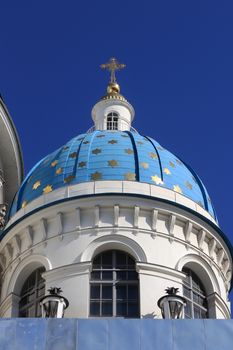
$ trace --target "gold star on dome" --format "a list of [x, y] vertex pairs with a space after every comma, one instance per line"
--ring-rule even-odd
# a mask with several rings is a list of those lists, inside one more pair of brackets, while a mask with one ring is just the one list
[[192, 185], [189, 181], [186, 181], [185, 184], [185, 186], [191, 190], [192, 190], [193, 186]]
[[129, 155], [134, 153], [135, 152], [131, 149], [125, 149], [125, 153], [129, 154]]
[[117, 140], [112, 140], [108, 141], [109, 144], [113, 144], [112, 145], [117, 143]]
[[164, 183], [160, 177], [156, 175], [152, 176], [151, 177], [152, 181], [153, 181], [158, 185], [163, 185]]
[[34, 189], [32, 190], [36, 190], [41, 184], [41, 183], [42, 182], [38, 181], [34, 183], [32, 188]]
[[124, 175], [125, 179], [129, 181], [135, 181], [136, 179], [136, 174], [134, 173], [129, 172], [125, 174]]
[[141, 165], [144, 169], [148, 169], [149, 168], [149, 164], [145, 162], [142, 162], [140, 163]]
[[54, 160], [51, 164], [51, 167], [55, 167], [58, 163], [58, 160]]
[[178, 193], [182, 194], [183, 193], [182, 190], [179, 185], [173, 185], [173, 190]]
[[74, 175], [70, 175], [68, 176], [64, 179], [64, 183], [68, 183], [72, 181], [75, 177]]
[[28, 203], [25, 199], [22, 203], [21, 207], [22, 209], [26, 207]]
[[70, 154], [69, 157], [72, 158], [76, 158], [77, 156], [77, 152], [74, 152]]
[[83, 162], [83, 161], [79, 163], [78, 166], [79, 167], [81, 168], [86, 166], [86, 162]]
[[89, 141], [84, 141], [83, 144], [89, 144]]
[[149, 155], [152, 159], [154, 159], [158, 158], [157, 154], [153, 152], [150, 152]]
[[62, 169], [61, 167], [57, 169], [55, 173], [57, 174], [55, 175], [58, 175], [62, 173], [63, 171], [63, 167]]
[[118, 162], [115, 160], [111, 160], [109, 161], [108, 162], [108, 166], [114, 167], [118, 166]]
[[170, 161], [169, 163], [171, 167], [175, 168], [175, 164], [174, 163]]
[[100, 180], [101, 180], [102, 176], [102, 174], [100, 172], [96, 171], [96, 172], [91, 174], [91, 180], [95, 181]]
[[102, 152], [102, 150], [98, 148], [95, 149], [91, 152], [96, 155], [97, 155]]
[[48, 185], [43, 189], [43, 193], [45, 194], [49, 193], [53, 191], [52, 185]]
[[163, 170], [165, 174], [170, 175], [171, 175], [171, 173], [169, 169], [168, 168], [164, 168], [164, 170]]

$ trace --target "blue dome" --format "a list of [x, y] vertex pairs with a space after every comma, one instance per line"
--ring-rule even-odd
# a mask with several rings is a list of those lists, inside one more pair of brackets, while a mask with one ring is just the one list
[[112, 180], [126, 180], [147, 183], [163, 187], [177, 192], [189, 198], [197, 203], [210, 213], [212, 217], [216, 219], [214, 211], [210, 199], [206, 190], [200, 179], [191, 168], [174, 155], [161, 146], [152, 138], [143, 136], [135, 132], [121, 131], [93, 131], [95, 132], [79, 135], [57, 150], [43, 159], [33, 168], [25, 179], [18, 192], [11, 207], [10, 216], [12, 216], [20, 209], [41, 195], [65, 186], [91, 181]]

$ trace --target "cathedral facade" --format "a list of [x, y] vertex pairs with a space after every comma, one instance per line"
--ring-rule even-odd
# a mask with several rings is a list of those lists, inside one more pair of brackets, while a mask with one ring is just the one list
[[41, 317], [40, 301], [50, 287], [60, 287], [70, 303], [64, 317], [71, 318], [119, 317], [128, 318], [162, 318], [157, 302], [167, 287], [176, 287], [186, 299], [184, 318], [203, 318], [230, 319], [230, 307], [228, 295], [231, 288], [232, 268], [232, 249], [231, 244], [218, 225], [217, 217], [205, 186], [191, 167], [150, 137], [142, 135], [132, 127], [135, 112], [133, 107], [120, 92], [115, 76], [115, 71], [125, 67], [112, 58], [107, 65], [101, 65], [112, 73], [106, 94], [94, 105], [91, 113], [94, 124], [87, 132], [74, 137], [64, 145], [38, 162], [23, 180], [23, 169], [22, 154], [16, 131], [4, 103], [0, 100], [0, 171], [1, 240], [0, 245], [1, 291], [0, 317]]

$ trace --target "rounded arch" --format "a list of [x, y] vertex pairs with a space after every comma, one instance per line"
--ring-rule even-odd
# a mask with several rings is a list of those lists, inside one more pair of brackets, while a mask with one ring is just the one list
[[182, 270], [184, 267], [188, 268], [194, 272], [200, 279], [204, 286], [207, 294], [207, 296], [213, 293], [214, 292], [218, 292], [216, 293], [220, 294], [220, 289], [218, 281], [213, 271], [207, 262], [203, 258], [198, 255], [192, 254], [188, 254], [180, 259], [177, 263], [175, 268], [182, 272]]
[[105, 118], [107, 127], [107, 130], [118, 130], [119, 117], [119, 113], [115, 111], [110, 111]]
[[52, 265], [50, 261], [47, 257], [40, 255], [30, 255], [22, 260], [17, 266], [13, 272], [9, 283], [7, 291], [7, 295], [10, 293], [15, 293], [13, 294], [19, 295], [25, 280], [34, 270], [42, 266], [44, 267], [46, 271], [50, 270], [52, 269]]
[[121, 250], [126, 252], [132, 256], [136, 261], [143, 262], [147, 262], [147, 258], [145, 253], [141, 246], [133, 240], [127, 237], [120, 235], [112, 235], [110, 236], [106, 236], [98, 238], [91, 242], [81, 256], [81, 262], [90, 261], [94, 258], [93, 257], [106, 250]]

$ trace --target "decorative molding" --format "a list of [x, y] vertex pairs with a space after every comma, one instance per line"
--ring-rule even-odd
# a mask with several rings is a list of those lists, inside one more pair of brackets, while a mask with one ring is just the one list
[[214, 259], [214, 254], [216, 246], [216, 241], [213, 237], [209, 242], [209, 255], [212, 260]]
[[56, 216], [57, 232], [59, 240], [62, 240], [63, 238], [63, 229], [62, 214], [63, 213], [59, 212], [56, 215]]
[[81, 228], [81, 217], [80, 214], [81, 216], [80, 212], [80, 208], [78, 206], [76, 209], [76, 226], [77, 230], [80, 230]]
[[47, 236], [47, 220], [45, 218], [41, 218], [39, 223], [41, 232], [42, 234], [42, 240], [46, 240]]
[[223, 264], [223, 272], [226, 276], [226, 274], [228, 271], [230, 266], [230, 262], [229, 259], [226, 259]]
[[140, 227], [138, 226], [139, 220], [140, 208], [139, 206], [135, 206], [134, 209], [134, 227], [136, 228]]
[[[149, 234], [152, 239], [159, 238], [164, 238], [174, 241], [179, 242], [202, 256], [211, 264], [210, 258], [212, 261], [213, 267], [217, 268], [223, 279], [226, 280], [226, 272], [221, 264], [223, 260], [229, 259], [231, 264], [229, 252], [224, 242], [214, 230], [210, 230], [208, 226], [202, 226], [198, 220], [190, 219], [181, 213], [176, 214], [171, 211], [169, 207], [156, 208], [150, 206], [149, 202], [140, 202], [136, 206], [134, 198], [124, 202], [119, 197], [119, 204], [114, 204], [117, 198], [113, 198], [112, 203], [108, 205], [109, 222], [101, 221], [102, 216], [106, 215], [105, 210], [105, 205], [102, 206], [101, 201], [91, 199], [81, 202], [79, 207], [75, 208], [75, 203], [69, 202], [70, 206], [67, 205], [66, 210], [61, 212], [61, 207], [57, 205], [53, 211], [46, 211], [46, 218], [42, 218], [38, 220], [38, 213], [27, 220], [25, 218], [26, 228], [22, 227], [24, 223], [23, 221], [12, 229], [2, 240], [0, 244], [2, 255], [6, 257], [7, 264], [11, 261], [15, 264], [15, 260], [12, 261], [12, 257], [11, 245], [19, 256], [21, 250], [23, 250], [21, 257], [30, 254], [29, 248], [37, 249], [40, 244], [47, 244], [52, 239], [56, 237], [62, 239], [63, 234], [75, 235], [78, 229], [79, 234], [91, 234], [92, 236], [107, 232], [112, 235], [117, 234], [121, 235], [122, 231], [136, 235], [141, 239], [140, 235]], [[130, 217], [125, 226], [119, 226], [120, 219], [126, 209], [129, 209]], [[82, 220], [82, 214], [88, 209], [89, 211], [91, 227], [87, 227], [86, 220]], [[181, 228], [176, 226], [181, 220], [183, 225], [184, 239], [180, 233]], [[209, 251], [203, 251], [205, 241], [209, 242]], [[146, 216], [146, 223], [144, 216], [142, 220], [140, 216], [142, 209]], [[67, 225], [71, 213], [73, 216], [72, 222]], [[190, 240], [191, 235], [196, 236], [197, 240]], [[47, 229], [47, 220], [49, 220], [49, 233]], [[56, 232], [57, 236], [52, 236], [51, 232]], [[76, 212], [76, 216], [74, 217], [74, 211]], [[18, 237], [14, 238], [15, 233]], [[1, 265], [4, 266], [3, 260]], [[166, 224], [168, 231], [165, 228]], [[215, 254], [216, 250], [219, 253]], [[26, 238], [22, 235], [26, 235]]]
[[28, 241], [28, 248], [32, 247], [33, 243], [33, 231], [32, 226], [28, 225], [25, 229], [26, 236]]
[[216, 318], [216, 308], [220, 309], [225, 319], [230, 319], [231, 317], [230, 312], [228, 307], [224, 301], [219, 294], [215, 292], [215, 293], [210, 294], [207, 298], [209, 308], [214, 312], [210, 315], [210, 318]]
[[198, 246], [201, 251], [203, 251], [203, 244], [205, 240], [206, 234], [206, 232], [202, 229], [201, 229], [198, 234], [197, 241], [198, 239]]
[[[0, 317], [4, 317], [7, 311], [10, 309], [11, 313], [11, 317], [17, 317], [18, 315], [18, 305], [20, 298], [19, 296], [13, 293], [10, 293], [2, 302], [0, 306], [0, 311], [1, 309], [0, 316]], [[16, 311], [17, 309], [17, 313]], [[17, 307], [14, 307], [15, 306]]]
[[174, 241], [174, 229], [176, 221], [176, 215], [172, 214], [171, 216], [170, 214], [169, 221], [169, 235], [170, 235], [169, 239], [171, 243]]
[[2, 270], [4, 270], [6, 266], [6, 256], [5, 258], [4, 254], [0, 254], [0, 264], [2, 268]]
[[13, 250], [14, 248], [16, 252], [16, 256], [19, 256], [21, 252], [21, 240], [19, 235], [15, 235], [13, 239]]
[[62, 281], [78, 275], [82, 275], [89, 274], [91, 270], [92, 263], [90, 261], [88, 262], [84, 262], [67, 265], [47, 271], [42, 274], [42, 277], [46, 280], [46, 284], [49, 285], [54, 283], [54, 282], [62, 280]]
[[114, 205], [114, 226], [118, 227], [119, 221], [119, 216], [120, 212], [119, 205]]
[[184, 255], [184, 256], [179, 259], [175, 267], [177, 270], [182, 271], [183, 267], [187, 266], [193, 270], [198, 276], [202, 275], [202, 281], [205, 282], [205, 286], [207, 293], [211, 293], [216, 292], [220, 294], [220, 288], [218, 279], [211, 266], [210, 261], [212, 261], [213, 260], [208, 261], [201, 256], [196, 254], [191, 253], [191, 254]]
[[[102, 195], [112, 193], [112, 189], [114, 189], [117, 182], [118, 186], [118, 190], [117, 193], [119, 194], [123, 193], [124, 195], [131, 194], [135, 195], [135, 193], [147, 195], [149, 200], [154, 200], [159, 199], [170, 198], [170, 205], [179, 205], [179, 198], [174, 191], [151, 184], [146, 184], [138, 182], [132, 181], [117, 181], [106, 180], [100, 181], [88, 182], [67, 186], [64, 194], [64, 188], [55, 189], [50, 196], [46, 198], [47, 204], [53, 203], [55, 201], [53, 200], [70, 198], [72, 201], [72, 197], [76, 197], [78, 192], [79, 196], [86, 195]], [[212, 217], [209, 212], [202, 208], [195, 202], [192, 199], [182, 196], [183, 199], [185, 199], [185, 207], [192, 210], [195, 215], [195, 212], [211, 221], [217, 225], [216, 221]], [[28, 212], [33, 210], [37, 208], [44, 205], [44, 199], [43, 195], [30, 203], [30, 208], [28, 205]], [[17, 214], [10, 219], [8, 226], [21, 217], [25, 216], [25, 211], [22, 209], [17, 212]], [[40, 204], [38, 204], [38, 199], [41, 199]], [[103, 183], [107, 184], [103, 188]]]
[[61, 235], [63, 232], [63, 226], [62, 217], [62, 213], [60, 212], [59, 211], [56, 215], [57, 227], [57, 231], [58, 235]]
[[[140, 262], [136, 262], [136, 269], [139, 274], [149, 275], [158, 276], [162, 278], [166, 278], [179, 283], [181, 284], [185, 276], [186, 275], [182, 272], [165, 266], [154, 264]], [[166, 277], [170, 276], [169, 277], [169, 278]]]
[[98, 228], [99, 227], [100, 217], [100, 206], [98, 205], [97, 204], [94, 208], [94, 222], [95, 228]]
[[11, 260], [13, 255], [13, 251], [12, 247], [10, 243], [7, 243], [5, 247], [5, 255], [7, 259], [8, 262], [10, 263]]
[[187, 243], [190, 243], [190, 237], [193, 227], [193, 223], [189, 221], [187, 221], [185, 225], [184, 231], [185, 239]]
[[158, 210], [154, 208], [153, 210], [152, 208], [152, 221], [151, 226], [153, 231], [156, 231], [157, 224], [158, 218]]
[[222, 264], [225, 253], [223, 248], [220, 248], [217, 255], [217, 261], [219, 266], [222, 267]]

